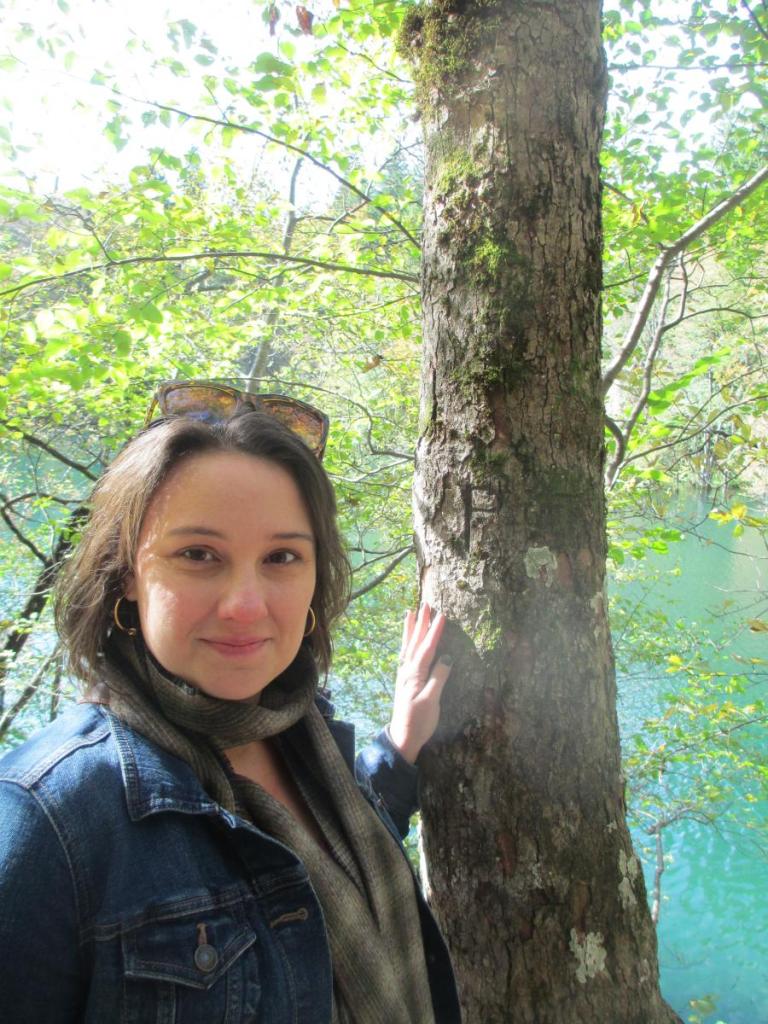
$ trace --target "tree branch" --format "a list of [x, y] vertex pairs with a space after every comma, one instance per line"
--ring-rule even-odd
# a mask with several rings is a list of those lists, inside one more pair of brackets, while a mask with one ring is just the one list
[[609, 64], [606, 70], [623, 72], [640, 70], [685, 71], [702, 71], [706, 72], [723, 69], [727, 70], [749, 68], [761, 68], [766, 66], [766, 62], [760, 61], [728, 61], [707, 64], [673, 65], [662, 65], [638, 63]]
[[680, 295], [677, 317], [669, 323], [665, 322], [667, 310], [671, 301], [672, 273], [668, 272], [665, 290], [657, 326], [647, 352], [643, 373], [643, 386], [622, 433], [624, 443], [621, 452], [618, 447], [607, 473], [607, 487], [611, 488], [617, 479], [625, 451], [635, 426], [646, 405], [652, 386], [653, 368], [665, 333], [681, 322], [684, 317], [687, 297], [688, 278], [682, 254], [680, 255], [680, 266], [683, 283]]
[[22, 430], [6, 419], [0, 417], [0, 424], [10, 431], [21, 435], [26, 442], [44, 451], [65, 465], [79, 472], [89, 479], [95, 481], [98, 477], [88, 467], [68, 457], [43, 440]]
[[[274, 330], [280, 317], [281, 311], [279, 304], [275, 304], [269, 312], [266, 319], [267, 336], [262, 338], [248, 371], [248, 376], [261, 376], [266, 372], [274, 334]], [[282, 247], [284, 256], [290, 254], [297, 225], [296, 204], [296, 191], [298, 178], [304, 158], [299, 156], [295, 161], [289, 183], [288, 204], [288, 213], [283, 234]], [[274, 284], [277, 288], [282, 284], [285, 276], [285, 271], [281, 270], [276, 277]]]
[[160, 263], [179, 263], [204, 259], [245, 258], [255, 258], [269, 261], [286, 262], [306, 267], [403, 281], [414, 284], [419, 284], [419, 276], [412, 274], [395, 271], [387, 271], [313, 259], [289, 256], [284, 254], [252, 250], [204, 250], [200, 252], [174, 255], [138, 256], [114, 259], [101, 263], [95, 263], [62, 274], [45, 276], [26, 281], [0, 292], [0, 297], [13, 295], [32, 287], [49, 283], [56, 283], [91, 273], [130, 265]]
[[750, 18], [758, 32], [766, 39], [768, 39], [768, 31], [763, 26], [754, 12], [746, 1], [747, 0], [742, 0], [742, 5], [747, 11], [750, 16]]
[[10, 662], [18, 655], [25, 645], [30, 635], [29, 623], [40, 615], [45, 606], [51, 589], [62, 563], [64, 557], [71, 547], [72, 543], [71, 536], [88, 514], [88, 507], [80, 506], [72, 512], [55, 546], [53, 554], [36, 578], [34, 586], [18, 618], [21, 624], [14, 630], [8, 634], [0, 654], [0, 710], [2, 710], [3, 685]]
[[625, 464], [677, 445], [690, 440], [707, 430], [722, 417], [732, 410], [755, 402], [768, 400], [768, 393], [755, 395], [743, 400], [729, 404], [719, 411], [700, 427], [687, 434], [682, 434], [673, 440], [659, 444], [639, 452], [635, 452], [625, 458]]
[[31, 681], [23, 690], [16, 700], [0, 718], [0, 744], [16, 718], [36, 693], [50, 666], [60, 655], [58, 644], [38, 669]]
[[350, 595], [350, 601], [354, 600], [373, 590], [376, 586], [380, 585], [403, 560], [415, 551], [414, 545], [410, 546], [402, 550], [388, 565], [384, 570], [358, 589], [354, 590]]
[[661, 882], [665, 867], [662, 832], [662, 828], [657, 828], [655, 832], [656, 858], [652, 897], [651, 918], [655, 926], [658, 926], [660, 915], [661, 891]]
[[623, 461], [625, 450], [624, 436], [618, 424], [606, 413], [604, 418], [606, 425], [616, 441], [617, 447], [613, 462], [618, 460], [619, 464]]
[[603, 393], [607, 392], [633, 353], [639, 341], [664, 278], [667, 268], [687, 247], [749, 196], [768, 179], [768, 165], [766, 165], [726, 199], [713, 208], [669, 246], [665, 246], [654, 263], [648, 276], [645, 288], [621, 349], [603, 376]]
[[604, 180], [603, 187], [612, 192], [635, 209], [635, 208], [639, 208], [639, 218], [647, 225], [649, 222], [647, 215], [642, 210], [636, 200], [631, 197], [609, 182]]
[[3, 504], [0, 510], [0, 515], [8, 528], [17, 538], [43, 565], [47, 564], [46, 557], [36, 546], [16, 525], [9, 514], [8, 509], [13, 505], [13, 500], [9, 500], [6, 495], [0, 493], [0, 500]]
[[[214, 118], [204, 115], [196, 114], [154, 101], [138, 101], [161, 110], [176, 114], [187, 119], [194, 120], [255, 135], [267, 141], [280, 146], [302, 157], [334, 178], [338, 183], [370, 204], [374, 202], [365, 192], [301, 147], [251, 126], [239, 124], [226, 119]], [[394, 216], [383, 209], [377, 207], [383, 216], [396, 226], [418, 251], [422, 248], [414, 235]]]

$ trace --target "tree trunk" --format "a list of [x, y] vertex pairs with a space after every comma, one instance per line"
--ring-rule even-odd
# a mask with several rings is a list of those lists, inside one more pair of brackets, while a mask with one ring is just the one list
[[415, 62], [427, 151], [423, 279], [424, 337], [420, 437], [414, 498], [423, 593], [458, 624], [447, 639], [455, 658], [439, 736], [423, 757], [423, 828], [431, 898], [455, 959], [467, 1024], [666, 1024], [677, 1019], [659, 995], [656, 945], [642, 873], [625, 824], [612, 657], [604, 594], [603, 413], [600, 379], [601, 232], [598, 154], [604, 113], [605, 71], [600, 39], [600, 4], [594, 0], [546, 2], [438, 0], [414, 9], [404, 25], [402, 44]]

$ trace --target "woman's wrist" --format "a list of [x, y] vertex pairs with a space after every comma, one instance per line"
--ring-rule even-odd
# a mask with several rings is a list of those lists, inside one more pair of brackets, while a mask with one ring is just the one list
[[387, 733], [392, 744], [403, 759], [407, 761], [409, 764], [414, 765], [424, 744], [418, 742], [412, 737], [408, 735], [407, 730], [401, 727], [394, 721], [387, 726]]

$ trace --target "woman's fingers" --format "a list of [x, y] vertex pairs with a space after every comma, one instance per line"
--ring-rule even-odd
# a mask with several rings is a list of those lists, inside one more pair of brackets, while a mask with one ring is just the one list
[[435, 664], [430, 676], [422, 690], [421, 695], [425, 700], [432, 701], [439, 704], [443, 689], [450, 675], [452, 668], [452, 658], [446, 655], [441, 657]]
[[437, 611], [414, 653], [414, 660], [422, 671], [428, 671], [434, 660], [445, 625], [445, 617]]
[[400, 665], [406, 660], [416, 620], [416, 614], [411, 608], [406, 612], [403, 626], [403, 630], [399, 660]]
[[417, 612], [410, 611], [406, 614], [403, 630], [403, 640], [400, 656], [400, 668], [398, 672], [397, 687], [408, 687], [414, 694], [422, 692], [433, 674], [436, 655], [445, 624], [445, 618], [439, 611], [433, 615], [430, 606], [424, 603]]
[[430, 615], [429, 605], [423, 604], [418, 611], [407, 610], [404, 622], [400, 658], [401, 664], [413, 659], [419, 646], [428, 630]]

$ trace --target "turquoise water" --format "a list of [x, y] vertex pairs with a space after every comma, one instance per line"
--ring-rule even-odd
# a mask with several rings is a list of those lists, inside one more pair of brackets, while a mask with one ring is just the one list
[[[699, 1018], [708, 1024], [768, 1024], [768, 855], [757, 848], [746, 829], [723, 829], [694, 822], [685, 822], [665, 831], [665, 852], [669, 859], [662, 883], [662, 904], [658, 932], [662, 990], [665, 997], [686, 1022], [694, 1011], [691, 1000], [699, 1000]], [[766, 579], [768, 575], [768, 551], [755, 531], [734, 539], [731, 530], [706, 520], [707, 507], [690, 501], [681, 510], [681, 520], [698, 524], [682, 543], [671, 545], [670, 554], [650, 559], [659, 576], [653, 585], [626, 584], [622, 591], [632, 596], [700, 628], [723, 647], [717, 657], [733, 671], [739, 670], [738, 658], [768, 657], [768, 633], [753, 633], [744, 624], [747, 618], [766, 618]], [[661, 669], [631, 663], [631, 652], [624, 651], [625, 671], [619, 674], [619, 710], [623, 736], [629, 735], [646, 716], [657, 712], [659, 694], [669, 689], [675, 679]], [[650, 892], [655, 856], [649, 837], [636, 829], [633, 835], [638, 852], [645, 846], [646, 881]], [[754, 672], [748, 698], [768, 694], [764, 666]], [[768, 756], [768, 737], [757, 740]], [[758, 814], [765, 820], [768, 807], [757, 805]]]

